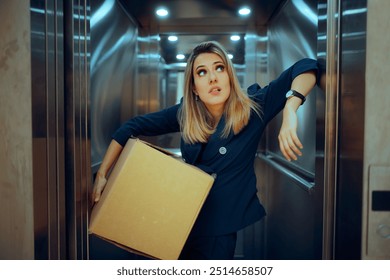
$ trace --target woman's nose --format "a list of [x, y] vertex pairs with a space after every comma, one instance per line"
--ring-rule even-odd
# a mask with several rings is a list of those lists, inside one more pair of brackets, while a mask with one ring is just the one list
[[212, 70], [210, 73], [209, 80], [209, 82], [212, 83], [216, 81], [217, 80], [217, 76], [216, 75]]

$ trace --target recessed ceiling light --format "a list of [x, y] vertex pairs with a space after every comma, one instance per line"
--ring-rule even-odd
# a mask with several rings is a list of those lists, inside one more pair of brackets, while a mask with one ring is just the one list
[[174, 42], [178, 40], [178, 37], [173, 35], [170, 35], [168, 38], [169, 41]]
[[156, 14], [160, 17], [164, 17], [168, 16], [169, 13], [167, 9], [165, 8], [159, 8], [156, 10]]
[[234, 54], [228, 54], [229, 59], [231, 59], [232, 60], [234, 56], [232, 55]]
[[251, 9], [247, 7], [243, 7], [239, 9], [238, 13], [241, 15], [245, 16], [250, 14], [251, 13]]
[[185, 55], [183, 54], [177, 54], [176, 57], [177, 59], [181, 60], [185, 59]]
[[229, 38], [233, 41], [239, 41], [240, 40], [240, 36], [238, 35], [233, 35]]

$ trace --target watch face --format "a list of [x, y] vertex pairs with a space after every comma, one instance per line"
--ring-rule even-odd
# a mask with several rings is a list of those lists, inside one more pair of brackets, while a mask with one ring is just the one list
[[286, 94], [286, 97], [287, 99], [292, 96], [295, 96], [301, 99], [302, 100], [301, 105], [305, 102], [305, 98], [306, 99], [304, 95], [300, 94], [300, 93], [293, 90], [289, 90]]
[[291, 90], [289, 90], [286, 94], [286, 98], [288, 98], [293, 95], [293, 91]]

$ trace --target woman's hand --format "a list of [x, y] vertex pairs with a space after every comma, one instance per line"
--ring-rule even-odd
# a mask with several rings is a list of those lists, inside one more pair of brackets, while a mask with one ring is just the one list
[[[289, 161], [293, 160], [297, 160], [299, 158], [296, 156], [301, 156], [302, 154], [301, 150], [303, 146], [299, 139], [297, 135], [297, 129], [298, 123], [296, 111], [297, 106], [289, 106], [289, 100], [286, 105], [283, 111], [283, 119], [281, 128], [278, 137], [280, 149], [284, 157]], [[299, 98], [294, 98], [296, 99], [300, 102]], [[290, 100], [294, 102], [296, 100]]]
[[107, 182], [107, 181], [106, 177], [114, 163], [118, 158], [123, 148], [119, 143], [114, 140], [112, 140], [103, 158], [103, 160], [96, 175], [96, 176], [92, 193], [91, 198], [92, 205], [100, 200], [101, 194]]
[[[296, 113], [299, 107], [302, 103], [302, 100], [300, 98], [293, 96], [288, 99], [283, 110], [283, 119], [281, 129], [278, 137], [280, 149], [284, 157], [289, 161], [298, 159], [298, 156], [302, 155], [301, 149], [303, 149], [303, 146], [299, 139], [297, 135], [297, 130], [298, 122]], [[306, 96], [308, 95], [315, 85], [316, 81], [316, 75], [315, 71], [309, 71], [299, 75], [295, 77], [291, 85], [291, 89], [295, 90]]]
[[99, 201], [102, 193], [107, 182], [107, 179], [102, 175], [98, 172], [95, 179], [92, 194], [92, 198], [91, 196], [92, 203], [95, 203]]

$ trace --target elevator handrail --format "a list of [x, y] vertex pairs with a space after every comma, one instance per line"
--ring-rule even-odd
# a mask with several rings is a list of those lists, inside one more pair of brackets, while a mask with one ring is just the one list
[[314, 182], [314, 176], [304, 176], [303, 172], [297, 172], [297, 168], [292, 166], [291, 164], [281, 164], [277, 158], [277, 157], [273, 156], [273, 155], [261, 153], [260, 152], [256, 154], [256, 156], [269, 165], [279, 172], [281, 173], [294, 182], [300, 187], [306, 191], [310, 194], [313, 190], [315, 185]]

